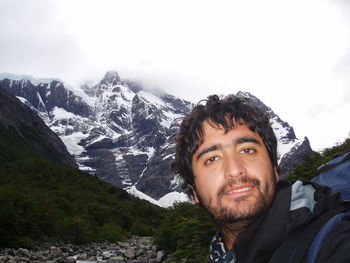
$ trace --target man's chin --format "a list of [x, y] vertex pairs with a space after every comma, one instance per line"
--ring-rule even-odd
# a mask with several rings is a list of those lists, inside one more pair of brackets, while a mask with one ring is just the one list
[[233, 225], [242, 222], [248, 222], [256, 217], [254, 215], [246, 214], [235, 214], [225, 213], [227, 214], [223, 214], [217, 217], [216, 218], [212, 217], [216, 225], [220, 228], [225, 227], [223, 228], [228, 228]]
[[252, 220], [257, 217], [261, 215], [261, 213], [265, 207], [263, 200], [259, 199], [260, 198], [255, 199], [250, 196], [241, 196], [233, 199], [228, 202], [224, 202], [221, 204], [221, 208], [217, 209], [211, 209], [210, 213], [215, 222], [219, 225], [226, 224], [231, 224], [239, 222], [248, 221]]

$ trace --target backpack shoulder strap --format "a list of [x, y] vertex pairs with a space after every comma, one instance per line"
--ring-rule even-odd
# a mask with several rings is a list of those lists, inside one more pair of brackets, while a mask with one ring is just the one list
[[[315, 237], [323, 227], [332, 217], [349, 209], [349, 206], [344, 206], [339, 209], [335, 210], [330, 210], [325, 213], [312, 223], [300, 228], [296, 229], [287, 239], [275, 252], [269, 262], [270, 263], [282, 263], [280, 262], [296, 263], [305, 262], [306, 257], [308, 253], [309, 248]], [[315, 251], [317, 248], [315, 244]], [[317, 256], [317, 251], [313, 253], [315, 253]]]
[[341, 221], [345, 216], [350, 216], [350, 209], [346, 211], [338, 214], [332, 217], [321, 229], [313, 240], [308, 250], [306, 263], [313, 263], [315, 262], [318, 251], [321, 246], [322, 243], [325, 239], [327, 235], [335, 225]]

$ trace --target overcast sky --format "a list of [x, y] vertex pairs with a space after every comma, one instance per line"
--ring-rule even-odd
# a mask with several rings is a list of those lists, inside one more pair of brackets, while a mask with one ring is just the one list
[[314, 150], [320, 150], [342, 141], [350, 134], [350, 0], [232, 0], [228, 1], [184, 0], [138, 0], [0, 0], [0, 72], [32, 75], [36, 77], [57, 77], [75, 86], [85, 80], [100, 80], [109, 68], [118, 71], [122, 78], [130, 78], [141, 81], [149, 86], [155, 86], [181, 98], [196, 102], [212, 94], [226, 94], [247, 91], [258, 97], [293, 127], [298, 138], [308, 137]]

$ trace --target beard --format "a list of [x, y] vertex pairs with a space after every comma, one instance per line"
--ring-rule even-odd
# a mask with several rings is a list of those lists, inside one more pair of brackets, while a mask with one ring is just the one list
[[[277, 182], [273, 173], [271, 176], [271, 181], [266, 184], [265, 191], [262, 191], [260, 181], [256, 179], [248, 178], [250, 177], [233, 178], [225, 185], [219, 188], [217, 192], [217, 202], [213, 205], [213, 199], [205, 200], [198, 191], [196, 191], [200, 204], [219, 227], [226, 228], [240, 222], [249, 222], [264, 213], [271, 203], [276, 190], [276, 186]], [[226, 206], [223, 204], [223, 200], [226, 190], [237, 184], [244, 184], [247, 183], [254, 185], [258, 191], [258, 195], [252, 200], [250, 195], [231, 198]]]

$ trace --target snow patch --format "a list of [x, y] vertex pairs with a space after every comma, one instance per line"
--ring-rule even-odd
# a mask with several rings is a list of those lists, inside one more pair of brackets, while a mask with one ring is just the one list
[[279, 141], [278, 144], [277, 148], [279, 159], [279, 161], [288, 153], [294, 148], [297, 148], [301, 143], [301, 142], [298, 138], [297, 140], [287, 143], [283, 143]]
[[148, 201], [153, 204], [166, 208], [173, 206], [175, 203], [180, 202], [186, 202], [191, 201], [185, 193], [179, 192], [174, 191], [167, 194], [158, 200], [158, 201], [145, 194], [141, 192], [134, 186], [131, 187], [131, 188], [127, 190], [128, 193], [141, 199]]
[[26, 99], [22, 97], [18, 96], [15, 97], [21, 101], [21, 103], [22, 103], [29, 107], [30, 108], [34, 111], [38, 113], [41, 117], [47, 117], [47, 115], [45, 116], [46, 115], [42, 115], [42, 113], [38, 112], [36, 108], [32, 106], [30, 102]]
[[278, 140], [281, 140], [281, 138], [285, 137], [288, 133], [287, 129], [283, 127], [282, 126], [277, 120], [273, 119], [272, 120], [271, 127], [272, 127], [276, 136]]
[[169, 158], [174, 158], [175, 154], [170, 154], [166, 156], [161, 160], [165, 160]]
[[128, 86], [120, 85], [119, 87], [121, 88], [122, 96], [124, 99], [131, 102], [135, 95], [135, 93], [130, 90]]
[[73, 113], [69, 112], [64, 109], [56, 107], [55, 107], [52, 112], [52, 113], [55, 117], [56, 120], [59, 120], [73, 118], [81, 118], [80, 116], [76, 115]]
[[170, 180], [170, 185], [169, 189], [174, 189], [178, 187], [183, 183], [183, 179], [177, 174], [178, 175], [175, 175], [173, 180], [171, 182]]
[[96, 170], [90, 167], [80, 164], [78, 164], [79, 166], [79, 170], [92, 174], [93, 174], [97, 171]]
[[63, 83], [64, 85], [67, 90], [69, 90], [75, 95], [81, 98], [86, 103], [91, 107], [95, 106], [96, 98], [91, 97], [86, 94], [83, 90], [79, 88], [75, 88], [69, 84], [64, 82]]
[[131, 188], [127, 190], [128, 193], [139, 198], [147, 201], [153, 204], [160, 206], [162, 206], [158, 201], [145, 194], [140, 191], [134, 186], [131, 187]]
[[92, 140], [88, 143], [89, 146], [93, 144], [103, 140], [104, 139], [109, 138], [107, 136], [103, 135], [99, 135], [98, 137]]
[[28, 100], [22, 97], [18, 96], [16, 96], [18, 100], [19, 99], [22, 103], [27, 105], [28, 102], [29, 104]]
[[182, 202], [187, 202], [191, 201], [185, 193], [181, 192], [173, 191], [175, 192], [170, 192], [158, 200], [159, 205], [166, 208], [169, 207], [173, 206], [175, 203]]
[[63, 141], [67, 148], [70, 154], [75, 155], [79, 155], [85, 151], [84, 147], [83, 147], [78, 144], [81, 140], [82, 139], [84, 139], [88, 137], [88, 134], [84, 134], [81, 132], [77, 132], [67, 136], [62, 136], [61, 139]]
[[145, 152], [148, 156], [150, 158], [153, 156], [155, 151], [154, 147], [148, 147], [146, 152]]
[[162, 118], [161, 122], [162, 126], [163, 126], [169, 129], [174, 120], [179, 118], [184, 116], [180, 114], [176, 114], [168, 111], [163, 111], [164, 116], [165, 114], [166, 119]]
[[142, 91], [138, 92], [139, 97], [143, 99], [147, 102], [155, 105], [159, 108], [164, 107], [166, 106], [164, 101], [158, 97], [150, 93], [144, 92], [145, 91]]
[[289, 152], [291, 151], [291, 149], [299, 145], [300, 145], [301, 141], [298, 139], [296, 139], [292, 141], [284, 139], [288, 134], [289, 130], [284, 127], [274, 118], [272, 120], [271, 126], [277, 138], [278, 143], [277, 147], [278, 157], [278, 162], [280, 162], [283, 157]]

